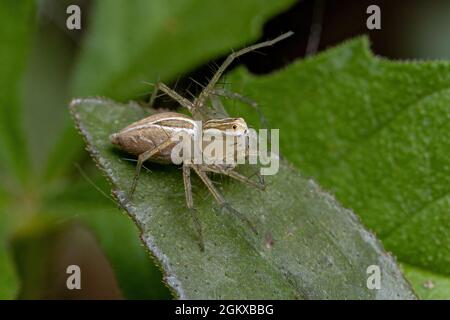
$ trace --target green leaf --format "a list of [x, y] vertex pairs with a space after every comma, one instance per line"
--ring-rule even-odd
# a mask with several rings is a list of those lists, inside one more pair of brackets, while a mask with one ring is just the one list
[[[328, 190], [334, 192], [338, 200], [358, 213], [365, 225], [376, 232], [388, 250], [393, 252], [400, 261], [413, 267], [450, 279], [450, 62], [396, 62], [372, 56], [366, 38], [359, 38], [312, 58], [297, 62], [284, 69], [269, 75], [257, 77], [242, 69], [238, 70], [228, 79], [235, 91], [239, 91], [264, 103], [263, 110], [272, 127], [280, 129], [281, 150], [303, 173], [316, 179]], [[421, 292], [422, 284], [413, 278], [414, 286]], [[449, 287], [440, 293], [448, 292], [443, 298], [450, 298]], [[255, 119], [254, 115], [244, 112], [244, 117]], [[449, 282], [445, 281], [442, 286], [448, 286]]]
[[[139, 233], [137, 228], [128, 216], [124, 215], [115, 204], [105, 197], [99, 197], [100, 193], [87, 183], [75, 183], [71, 189], [58, 193], [46, 200], [46, 209], [45, 218], [57, 223], [74, 220], [80, 222], [89, 227], [98, 241], [100, 246], [104, 251], [114, 271], [119, 286], [127, 299], [165, 299], [170, 298], [170, 294], [166, 287], [161, 283], [161, 273], [154, 265], [146, 249], [139, 240]], [[95, 181], [97, 188], [104, 188], [99, 182]]]
[[123, 0], [114, 2], [96, 1], [90, 25], [90, 31], [84, 45], [74, 80], [74, 96], [103, 95], [122, 100], [142, 96], [152, 90], [143, 82], [156, 82], [158, 78], [168, 81], [219, 55], [229, 52], [231, 48], [240, 46], [248, 41], [255, 40], [260, 34], [262, 25], [267, 18], [287, 8], [294, 0], [281, 0], [277, 1], [253, 0], [242, 1], [238, 0], [222, 1], [175, 0], [171, 1], [159, 0], [136, 0], [131, 2]]
[[[87, 142], [89, 151], [113, 184], [115, 196], [139, 227], [143, 241], [156, 258], [164, 271], [166, 281], [179, 298], [221, 298], [246, 299], [250, 298], [323, 299], [327, 298], [348, 299], [415, 298], [413, 293], [392, 258], [384, 252], [377, 240], [361, 226], [352, 212], [343, 208], [328, 194], [323, 191], [311, 180], [307, 180], [284, 161], [277, 175], [268, 177], [268, 189], [263, 192], [223, 178], [220, 188], [236, 209], [253, 221], [259, 231], [258, 235], [254, 234], [239, 220], [225, 211], [215, 210], [213, 201], [199, 181], [194, 180], [195, 204], [204, 230], [205, 252], [200, 251], [197, 244], [195, 228], [185, 207], [184, 193], [180, 170], [173, 166], [147, 165], [152, 172], [143, 172], [132, 203], [128, 202], [125, 196], [133, 179], [134, 163], [126, 160], [128, 156], [115, 150], [107, 137], [130, 123], [146, 115], [136, 104], [122, 105], [106, 100], [92, 98], [72, 101], [71, 109], [79, 129]], [[381, 290], [368, 290], [366, 268], [371, 265], [379, 265], [383, 276]]]
[[26, 179], [28, 167], [28, 158], [23, 130], [21, 129], [20, 114], [19, 87], [23, 70], [27, 56], [26, 56], [30, 34], [32, 30], [34, 14], [34, 1], [30, 0], [21, 1], [5, 0], [0, 3], [0, 67], [1, 71], [0, 76], [0, 87], [2, 88], [0, 92], [0, 166], [1, 170], [0, 177], [11, 173], [22, 180]]
[[85, 204], [79, 204], [78, 206], [74, 205], [75, 209], [80, 208], [79, 211], [82, 221], [88, 225], [93, 232], [111, 264], [118, 282], [124, 296], [128, 299], [168, 299], [172, 296], [167, 288], [161, 281], [162, 277], [161, 272], [154, 264], [147, 250], [142, 244], [138, 236], [139, 234], [138, 230], [131, 219], [120, 212], [118, 208], [112, 208], [112, 205], [102, 208], [93, 206], [86, 209]]
[[[60, 184], [57, 189], [43, 197], [39, 212], [21, 223], [20, 228], [15, 228], [11, 244], [15, 249], [15, 259], [22, 284], [19, 298], [40, 298], [56, 293], [47, 291], [55, 281], [49, 283], [45, 281], [55, 264], [47, 257], [56, 251], [50, 247], [55, 240], [43, 241], [35, 241], [36, 237], [47, 239], [59, 229], [58, 233], [64, 233], [72, 226], [79, 225], [86, 227], [90, 231], [104, 253], [112, 268], [119, 287], [124, 297], [128, 299], [167, 299], [171, 297], [169, 290], [161, 281], [161, 272], [157, 269], [147, 251], [140, 241], [138, 230], [130, 218], [123, 213], [109, 196], [100, 193], [109, 186], [102, 180], [96, 179], [92, 180], [86, 176], [70, 180], [70, 188]], [[0, 251], [0, 270], [2, 270], [2, 254], [7, 252]], [[1, 220], [0, 229], [5, 225]], [[23, 242], [31, 245], [22, 246]], [[90, 179], [88, 184], [84, 179]], [[8, 216], [12, 217], [16, 212]]]
[[404, 272], [407, 277], [414, 285], [416, 291], [419, 296], [424, 299], [447, 299], [450, 295], [450, 281], [449, 277], [427, 271], [422, 270], [418, 268], [403, 264], [403, 268]]
[[28, 158], [23, 130], [21, 129], [20, 116], [19, 87], [26, 58], [26, 51], [33, 24], [34, 1], [23, 1], [5, 0], [0, 3], [0, 71], [0, 153], [0, 299], [11, 299], [16, 296], [18, 288], [18, 280], [11, 257], [8, 241], [13, 218], [9, 209], [7, 209], [8, 204], [7, 193], [14, 189], [27, 178], [28, 164]]
[[[25, 129], [32, 169], [35, 176], [39, 179], [46, 173], [44, 170], [50, 150], [59, 139], [65, 138], [66, 152], [58, 154], [58, 162], [49, 164], [49, 170], [53, 176], [57, 175], [60, 164], [64, 163], [63, 158], [81, 148], [70, 149], [74, 144], [60, 132], [66, 127], [70, 117], [64, 107], [70, 100], [69, 91], [69, 75], [72, 71], [75, 52], [73, 40], [65, 33], [66, 29], [61, 27], [54, 23], [38, 23], [32, 44], [29, 49], [29, 55], [27, 67], [24, 73], [21, 90], [22, 96], [22, 120]], [[59, 3], [62, 8], [60, 16], [66, 18], [65, 9], [69, 4], [64, 5], [63, 1], [53, 2], [53, 6]], [[37, 9], [43, 12], [50, 10], [48, 4]], [[44, 17], [40, 16], [41, 20], [46, 18], [44, 13]], [[40, 0], [40, 4], [45, 3]]]
[[18, 279], [12, 257], [9, 245], [9, 228], [8, 228], [11, 224], [11, 218], [3, 204], [0, 204], [0, 289], [0, 300], [9, 299], [15, 298], [18, 292]]

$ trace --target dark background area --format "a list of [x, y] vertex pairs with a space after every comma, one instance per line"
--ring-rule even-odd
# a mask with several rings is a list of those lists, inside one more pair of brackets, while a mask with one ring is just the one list
[[[448, 32], [450, 28], [450, 1], [440, 0], [412, 0], [408, 1], [368, 0], [300, 0], [287, 11], [269, 20], [264, 27], [263, 34], [257, 42], [263, 41], [274, 38], [284, 32], [291, 30], [295, 33], [292, 37], [278, 44], [274, 47], [264, 49], [264, 53], [260, 52], [245, 55], [233, 64], [230, 70], [238, 65], [245, 65], [252, 73], [259, 74], [268, 73], [286, 65], [295, 60], [327, 49], [351, 38], [363, 35], [369, 36], [372, 51], [377, 55], [391, 59], [412, 60], [424, 59], [428, 60], [445, 59], [450, 58], [450, 36]], [[203, 84], [207, 83], [212, 74], [211, 67], [219, 65], [227, 56], [223, 56], [201, 67], [172, 84], [179, 90], [188, 89], [192, 92], [198, 92], [201, 88], [192, 82], [191, 78]], [[369, 5], [378, 5], [381, 10], [381, 30], [369, 30], [366, 25], [366, 21], [369, 16], [366, 12]], [[170, 99], [165, 99], [163, 104], [171, 103]]]
[[[289, 10], [269, 20], [264, 26], [263, 34], [257, 42], [273, 38], [284, 32], [291, 30], [295, 32], [294, 36], [272, 48], [266, 48], [263, 53], [248, 54], [236, 61], [230, 69], [242, 63], [252, 72], [258, 74], [268, 73], [289, 63], [294, 60], [326, 49], [354, 37], [366, 34], [370, 39], [372, 51], [376, 54], [391, 59], [446, 59], [450, 57], [450, 37], [448, 33], [450, 29], [450, 1], [442, 0], [413, 0], [405, 1], [371, 0], [299, 0]], [[68, 31], [65, 26], [66, 10], [67, 5], [66, 1], [44, 1], [40, 11], [40, 23], [50, 29], [57, 28], [59, 33], [64, 33], [71, 41], [65, 44], [74, 52], [81, 42], [83, 36], [89, 28], [89, 15], [92, 2], [88, 0], [75, 1], [83, 10], [83, 30]], [[207, 82], [212, 73], [211, 67], [218, 64], [225, 59], [226, 55], [208, 63], [176, 81], [177, 90], [188, 89], [195, 93], [199, 88], [191, 79], [192, 77], [202, 84]], [[367, 30], [366, 21], [369, 16], [366, 12], [369, 5], [378, 5], [381, 10], [381, 30]]]

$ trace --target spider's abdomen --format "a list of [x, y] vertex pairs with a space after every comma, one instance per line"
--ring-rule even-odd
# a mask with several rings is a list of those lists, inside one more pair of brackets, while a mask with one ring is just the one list
[[174, 139], [173, 143], [156, 153], [153, 157], [149, 159], [151, 161], [167, 163], [171, 163], [171, 152], [173, 148], [178, 142], [173, 138], [183, 132], [189, 135], [193, 134], [195, 123], [193, 119], [183, 114], [172, 112], [166, 112], [153, 115], [133, 123], [120, 131], [110, 136], [110, 141], [121, 149], [129, 153], [137, 156], [158, 146], [169, 139]]

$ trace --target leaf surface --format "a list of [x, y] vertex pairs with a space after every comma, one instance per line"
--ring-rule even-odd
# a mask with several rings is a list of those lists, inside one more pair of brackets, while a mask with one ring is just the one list
[[[281, 150], [288, 159], [307, 176], [313, 177], [325, 188], [334, 193], [339, 201], [356, 212], [364, 224], [377, 234], [387, 249], [395, 254], [401, 262], [435, 276], [442, 284], [438, 297], [450, 298], [450, 216], [450, 62], [396, 62], [373, 56], [365, 38], [360, 38], [341, 45], [309, 59], [296, 62], [284, 69], [269, 75], [257, 77], [250, 74], [244, 69], [237, 70], [226, 80], [232, 84], [233, 90], [240, 92], [263, 103], [263, 112], [269, 120], [271, 127], [280, 129]], [[423, 289], [423, 281], [415, 282], [419, 277], [412, 277], [414, 285], [424, 298], [428, 296]], [[256, 118], [242, 107], [238, 111], [253, 123]], [[430, 297], [437, 297], [430, 288]]]
[[[133, 104], [123, 105], [104, 99], [75, 99], [70, 106], [79, 129], [86, 141], [91, 154], [112, 183], [115, 196], [137, 224], [142, 233], [142, 240], [156, 258], [164, 271], [166, 281], [179, 298], [278, 299], [323, 299], [327, 298], [348, 299], [415, 298], [391, 256], [385, 253], [376, 239], [362, 227], [352, 212], [343, 208], [328, 194], [321, 190], [315, 182], [302, 177], [298, 171], [286, 163], [282, 163], [278, 174], [268, 177], [268, 189], [263, 192], [226, 179], [221, 180], [220, 189], [233, 206], [252, 221], [259, 231], [258, 235], [253, 234], [242, 222], [226, 211], [214, 210], [213, 200], [198, 180], [194, 180], [194, 201], [204, 230], [205, 252], [201, 252], [197, 246], [195, 229], [186, 208], [180, 170], [176, 167], [147, 164], [149, 171], [142, 174], [133, 202], [129, 202], [125, 196], [133, 179], [134, 163], [127, 160], [128, 156], [115, 150], [109, 142], [109, 135], [146, 115], [140, 108]], [[371, 265], [378, 265], [383, 275], [383, 284], [380, 290], [368, 290], [366, 268]]]

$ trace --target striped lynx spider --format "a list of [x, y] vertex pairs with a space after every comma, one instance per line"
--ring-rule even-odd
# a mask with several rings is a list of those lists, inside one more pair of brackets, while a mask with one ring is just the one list
[[[138, 157], [134, 178], [129, 193], [129, 199], [131, 200], [137, 185], [142, 165], [145, 161], [149, 161], [169, 164], [173, 163], [171, 155], [175, 145], [174, 136], [180, 133], [192, 135], [196, 126], [201, 123], [201, 131], [204, 135], [211, 131], [217, 130], [225, 136], [230, 135], [237, 137], [245, 136], [249, 130], [243, 118], [214, 118], [208, 114], [208, 107], [212, 107], [218, 110], [224, 110], [219, 97], [224, 97], [239, 100], [257, 109], [258, 105], [252, 100], [239, 94], [216, 88], [217, 83], [224, 72], [236, 58], [247, 53], [264, 47], [271, 46], [278, 42], [291, 36], [293, 32], [288, 32], [274, 39], [250, 46], [230, 54], [218, 69], [206, 86], [194, 101], [190, 101], [160, 82], [156, 82], [149, 104], [152, 108], [159, 90], [173, 99], [189, 111], [192, 117], [177, 112], [166, 112], [154, 114], [131, 124], [117, 133], [110, 135], [111, 143], [123, 150]], [[265, 186], [263, 180], [256, 182], [245, 176], [235, 171], [236, 164], [213, 163], [207, 164], [196, 164], [192, 161], [184, 161], [182, 164], [183, 178], [187, 208], [191, 214], [199, 236], [200, 248], [204, 250], [201, 226], [194, 209], [190, 175], [192, 170], [198, 175], [221, 207], [226, 209], [243, 221], [256, 233], [256, 229], [249, 220], [236, 210], [230, 206], [208, 177], [207, 173], [217, 173], [225, 175], [257, 188], [264, 190]], [[202, 123], [195, 120], [203, 120]]]

